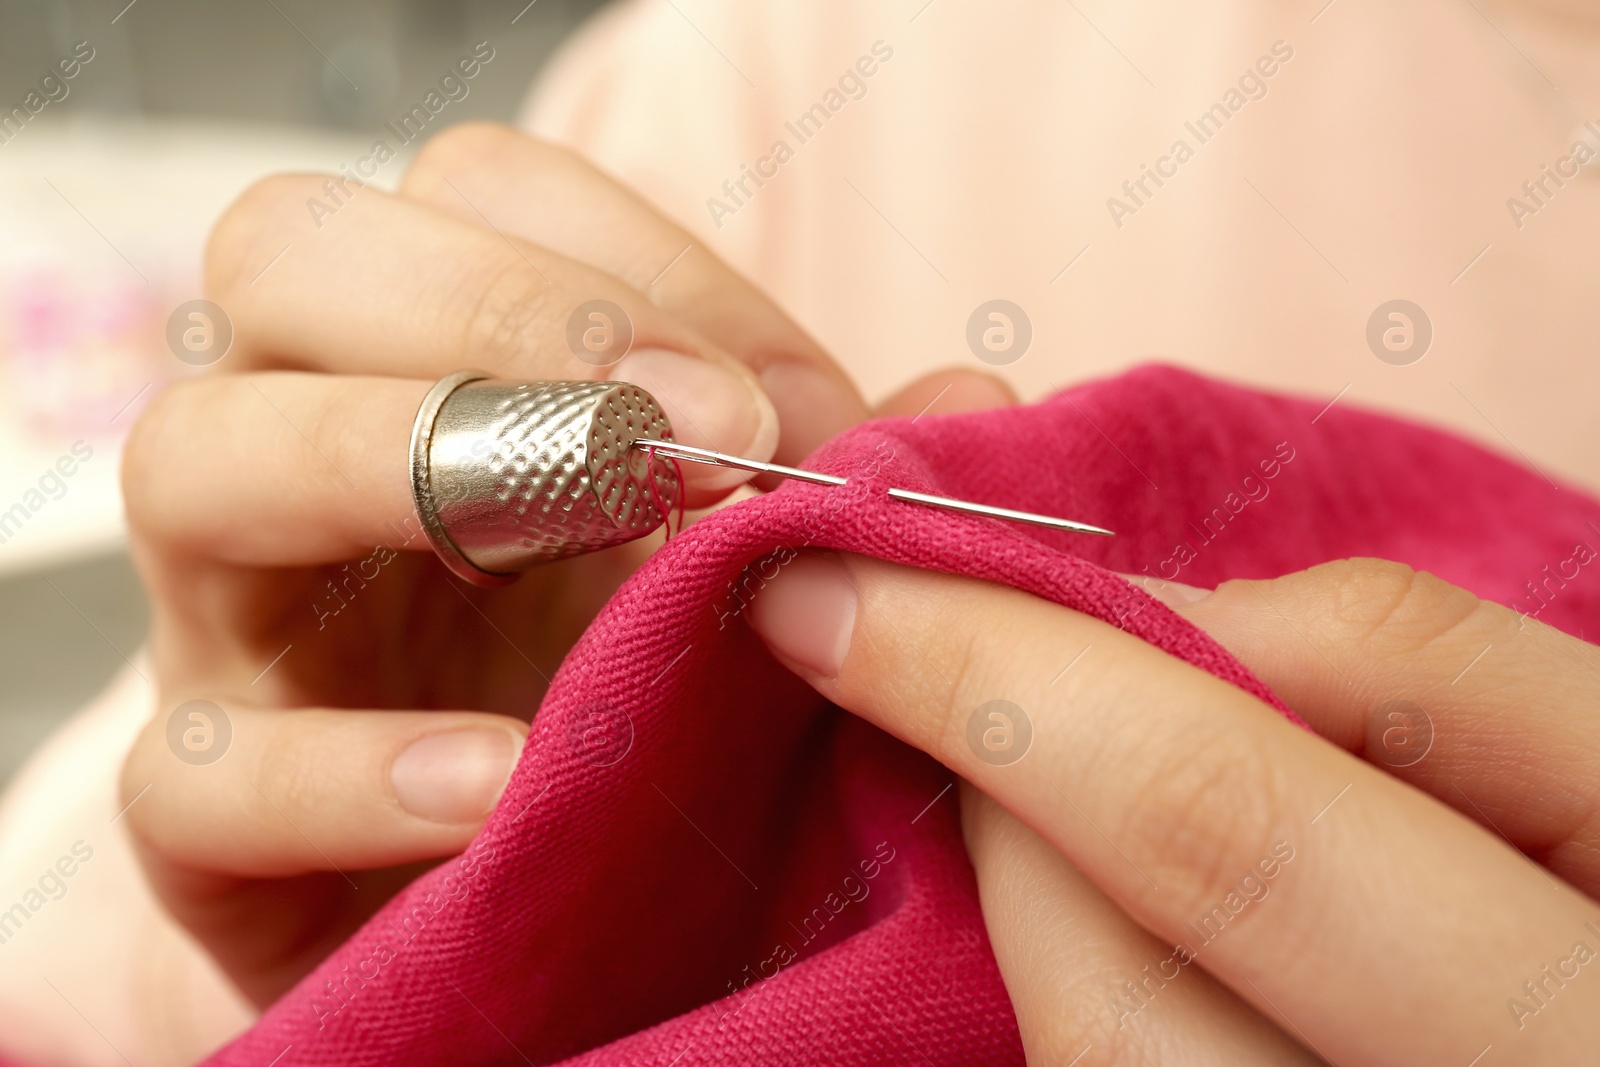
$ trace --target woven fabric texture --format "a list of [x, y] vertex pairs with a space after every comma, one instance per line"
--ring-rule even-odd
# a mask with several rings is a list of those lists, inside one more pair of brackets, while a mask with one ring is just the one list
[[[469, 852], [420, 878], [210, 1063], [219, 1067], [528, 1064], [1021, 1064], [1014, 1016], [986, 938], [948, 770], [819, 699], [768, 656], [739, 615], [775, 566], [801, 546], [826, 547], [1003, 582], [1106, 620], [1288, 711], [1220, 646], [1110, 571], [1147, 572], [1206, 587], [1229, 577], [1269, 577], [1335, 558], [1364, 555], [1401, 559], [1503, 603], [1526, 601], [1525, 583], [1594, 537], [1600, 504], [1449, 435], [1338, 405], [1264, 394], [1153, 366], [1015, 410], [870, 423], [831, 441], [808, 465], [851, 478], [840, 488], [794, 484], [711, 516], [668, 543], [608, 604], [557, 674], [504, 799]], [[1039, 530], [893, 502], [882, 491], [895, 485], [1080, 519], [1117, 530], [1115, 540]], [[1552, 598], [1540, 618], [1575, 633], [1600, 621], [1593, 587], [1575, 583]]]

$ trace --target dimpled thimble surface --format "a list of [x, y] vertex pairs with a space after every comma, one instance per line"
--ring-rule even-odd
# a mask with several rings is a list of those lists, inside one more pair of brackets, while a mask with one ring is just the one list
[[646, 535], [662, 524], [682, 494], [675, 465], [632, 446], [639, 439], [671, 440], [670, 424], [652, 395], [628, 383], [567, 381], [528, 382], [492, 379], [477, 371], [462, 371], [442, 379], [425, 398], [413, 429], [411, 452], [413, 496], [433, 548], [458, 575], [480, 585], [503, 585], [532, 565], [611, 546]]

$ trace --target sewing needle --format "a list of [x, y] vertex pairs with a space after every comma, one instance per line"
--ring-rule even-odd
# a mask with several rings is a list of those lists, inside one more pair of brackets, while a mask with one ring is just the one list
[[[640, 438], [632, 444], [650, 453], [687, 461], [777, 476], [822, 485], [845, 485], [847, 478], [744, 458], [676, 442]], [[1113, 531], [1076, 521], [891, 487], [887, 492], [890, 497], [905, 502], [1061, 530], [1105, 536], [1115, 536]]]

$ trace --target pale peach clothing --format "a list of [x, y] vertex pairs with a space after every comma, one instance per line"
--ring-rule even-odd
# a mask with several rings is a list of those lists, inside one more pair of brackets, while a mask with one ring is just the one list
[[51, 737], [10, 785], [0, 808], [0, 909], [8, 908], [79, 841], [93, 852], [68, 880], [66, 895], [48, 903], [0, 947], [0, 1051], [29, 1065], [125, 1065], [124, 1056], [143, 1067], [186, 1064], [248, 1023], [254, 1014], [191, 939], [162, 912], [139, 870], [119, 815], [118, 779], [122, 759], [152, 708], [148, 658], [139, 654], [94, 701]]
[[[878, 399], [913, 374], [944, 363], [979, 366], [965, 343], [967, 317], [984, 300], [1008, 298], [1032, 317], [1033, 349], [1003, 373], [1027, 396], [1156, 357], [1248, 382], [1353, 402], [1416, 414], [1600, 487], [1600, 345], [1600, 166], [1566, 182], [1517, 228], [1507, 201], [1569, 154], [1578, 136], [1600, 145], [1600, 63], [1600, 8], [1568, 1], [1378, 4], [1228, 0], [1204, 4], [1015, 0], [813, 0], [791, 3], [632, 0], [609, 10], [562, 53], [527, 111], [532, 129], [576, 147], [651, 198], [716, 252], [767, 289]], [[1423, 306], [1436, 332], [1430, 352], [1411, 367], [1384, 364], [1367, 348], [1366, 321], [1378, 305], [1400, 297]], [[804, 144], [787, 128], [881, 40], [894, 55]], [[1187, 129], [1279, 43], [1294, 53], [1204, 145]], [[718, 227], [706, 203], [784, 139], [794, 156]], [[1108, 203], [1182, 138], [1195, 153], [1118, 228]]]

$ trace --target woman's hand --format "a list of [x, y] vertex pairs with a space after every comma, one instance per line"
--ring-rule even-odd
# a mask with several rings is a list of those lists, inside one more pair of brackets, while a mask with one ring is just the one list
[[[753, 601], [751, 623], [774, 651], [827, 697], [936, 757], [968, 781], [962, 814], [989, 930], [1031, 1062], [1207, 1064], [1314, 1062], [1361, 1065], [1591, 1063], [1600, 1034], [1600, 903], [1600, 650], [1431, 577], [1382, 560], [1339, 561], [1272, 581], [1234, 581], [1175, 609], [1215, 636], [1315, 727], [1320, 737], [1300, 729], [1251, 696], [1107, 624], [1008, 588], [848, 556], [809, 555], [792, 564]], [[984, 729], [1017, 732], [1026, 718], [1032, 746], [1013, 762], [984, 740]]]
[[[128, 759], [122, 781], [127, 820], [157, 892], [251, 999], [265, 1004], [294, 982], [425, 864], [463, 849], [501, 793], [550, 674], [596, 610], [660, 539], [537, 569], [512, 589], [489, 593], [463, 586], [432, 557], [411, 510], [407, 465], [410, 423], [432, 381], [463, 366], [521, 379], [613, 377], [643, 385], [665, 404], [680, 440], [789, 463], [867, 412], [843, 373], [771, 303], [678, 228], [579, 159], [503, 127], [457, 126], [426, 145], [397, 195], [324, 176], [279, 176], [251, 188], [218, 223], [208, 250], [207, 290], [233, 320], [236, 340], [219, 370], [169, 389], [145, 412], [126, 448], [124, 484], [134, 555], [151, 596], [158, 711]], [[632, 350], [610, 365], [604, 351], [581, 360], [567, 340], [574, 310], [589, 300], [610, 300], [632, 321]], [[690, 506], [714, 503], [738, 484], [738, 473], [685, 464]]]

